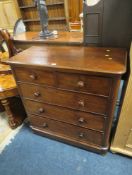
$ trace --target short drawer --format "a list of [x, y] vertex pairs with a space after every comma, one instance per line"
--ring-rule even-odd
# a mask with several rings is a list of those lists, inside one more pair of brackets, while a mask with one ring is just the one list
[[26, 109], [29, 114], [35, 114], [40, 116], [45, 117], [56, 120], [64, 122], [75, 125], [91, 129], [102, 131], [104, 130], [105, 120], [105, 118], [99, 115], [89, 114], [91, 113], [82, 112], [65, 108], [61, 107], [53, 106], [55, 105], [50, 105], [42, 103], [40, 103], [28, 100], [25, 99], [24, 102]]
[[103, 133], [97, 132], [98, 131], [93, 131], [80, 127], [75, 126], [68, 124], [53, 120], [45, 118], [38, 117], [34, 116], [30, 116], [29, 118], [30, 122], [31, 125], [39, 128], [43, 130], [44, 133], [56, 134], [62, 137], [63, 138], [64, 136], [65, 140], [67, 138], [72, 138], [73, 140], [77, 140], [77, 141], [89, 143], [97, 145], [102, 145]]
[[108, 102], [108, 98], [101, 97], [85, 94], [69, 92], [68, 91], [60, 90], [54, 88], [42, 87], [34, 85], [23, 84], [19, 84], [19, 88], [21, 92], [21, 95], [24, 97], [42, 102], [58, 105], [71, 108], [89, 112], [93, 112], [106, 115], [107, 111]]
[[42, 70], [37, 69], [33, 70], [35, 69], [27, 68], [15, 67], [14, 70], [16, 76], [16, 80], [19, 81], [31, 83], [40, 84], [51, 86], [55, 86], [55, 74], [54, 76], [53, 72], [44, 70], [40, 69]]
[[112, 79], [110, 78], [106, 78], [98, 76], [93, 76], [77, 74], [64, 73], [60, 73], [58, 74], [57, 75], [58, 83], [58, 87], [65, 89], [68, 89], [77, 91], [81, 91], [83, 92], [96, 94], [108, 96], [110, 95], [110, 88], [112, 84]]

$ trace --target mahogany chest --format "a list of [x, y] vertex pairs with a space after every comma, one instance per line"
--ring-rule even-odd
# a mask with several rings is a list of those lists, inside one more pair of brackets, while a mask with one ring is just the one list
[[118, 89], [122, 75], [126, 72], [126, 50], [114, 48], [100, 48], [94, 47], [72, 46], [51, 46], [35, 47], [35, 46], [26, 50], [11, 58], [8, 62], [10, 64], [16, 80], [19, 92], [26, 110], [30, 122], [30, 126], [35, 132], [47, 137], [53, 138], [79, 147], [101, 153], [105, 153], [109, 147], [109, 140], [113, 116], [117, 97]]

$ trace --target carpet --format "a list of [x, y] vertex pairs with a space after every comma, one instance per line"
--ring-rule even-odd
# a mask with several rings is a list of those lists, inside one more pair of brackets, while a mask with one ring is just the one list
[[11, 143], [12, 140], [19, 131], [22, 126], [18, 127], [17, 129], [13, 130], [9, 127], [7, 119], [7, 115], [4, 111], [3, 113], [0, 113], [0, 153], [2, 152], [7, 145]]
[[132, 162], [131, 158], [122, 156], [115, 154], [109, 153], [104, 156], [99, 155], [88, 151], [84, 150], [53, 140], [33, 134], [29, 127], [24, 126], [16, 136], [12, 143], [6, 147], [0, 156], [0, 175], [132, 175]]

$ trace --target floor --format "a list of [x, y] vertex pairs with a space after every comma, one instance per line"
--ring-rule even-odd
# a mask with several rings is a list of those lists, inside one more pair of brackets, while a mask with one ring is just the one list
[[7, 119], [7, 114], [5, 112], [1, 112], [0, 115], [0, 153], [1, 153], [5, 146], [11, 143], [11, 141], [19, 131], [19, 130], [21, 127], [16, 128], [18, 129], [13, 130], [9, 127]]
[[10, 145], [8, 145], [0, 155], [0, 175], [132, 175], [132, 158], [126, 157], [120, 155], [109, 153], [103, 156], [83, 150], [63, 143], [46, 138], [37, 135], [32, 133], [31, 128], [30, 130], [28, 126], [24, 126], [17, 135]]

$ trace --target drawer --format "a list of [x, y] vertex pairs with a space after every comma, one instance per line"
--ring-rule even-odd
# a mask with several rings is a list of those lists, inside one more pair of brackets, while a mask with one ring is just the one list
[[41, 84], [51, 86], [55, 86], [55, 76], [52, 72], [43, 70], [37, 70], [37, 69], [35, 70], [30, 68], [26, 68], [16, 67], [14, 70], [16, 77], [16, 79], [17, 81], [21, 81], [31, 83]]
[[43, 130], [44, 133], [48, 133], [57, 135], [61, 136], [61, 137], [66, 139], [67, 138], [72, 138], [73, 140], [77, 140], [81, 142], [89, 143], [97, 145], [101, 145], [102, 143], [103, 135], [105, 134], [96, 131], [92, 131], [84, 128], [75, 126], [57, 121], [45, 118], [38, 117], [34, 116], [30, 116], [29, 118], [30, 122], [31, 125], [39, 128]]
[[59, 88], [71, 90], [84, 92], [87, 93], [91, 93], [100, 95], [109, 96], [110, 92], [110, 88], [112, 84], [112, 79], [110, 78], [106, 78], [98, 76], [81, 75], [79, 74], [64, 73], [58, 72], [54, 73], [50, 71], [42, 70], [40, 69], [39, 71], [38, 69], [34, 70], [30, 68], [25, 68], [17, 67], [13, 70], [15, 71], [17, 81], [21, 81], [30, 83], [41, 84], [51, 86], [55, 86]]
[[104, 130], [105, 120], [105, 118], [101, 116], [88, 113], [78, 111], [64, 108], [62, 107], [57, 107], [57, 106], [40, 103], [28, 100], [24, 100], [24, 103], [26, 107], [27, 112], [31, 114], [35, 114], [40, 116], [45, 117], [56, 120], [64, 122], [75, 125], [88, 128], [91, 129], [102, 131]]
[[57, 76], [58, 82], [58, 86], [59, 88], [75, 90], [76, 91], [80, 91], [90, 93], [102, 95], [109, 96], [110, 92], [110, 88], [112, 84], [112, 79], [110, 78], [99, 77], [95, 76], [83, 75], [76, 74], [64, 73], [59, 73]]
[[107, 98], [90, 95], [86, 94], [76, 93], [65, 91], [47, 87], [42, 87], [34, 85], [30, 85], [22, 83], [23, 84], [19, 84], [19, 88], [21, 92], [21, 95], [24, 97], [35, 100], [47, 103], [58, 105], [71, 108], [80, 110], [84, 111], [93, 112], [101, 114], [106, 114], [107, 110], [108, 103], [108, 99]]

